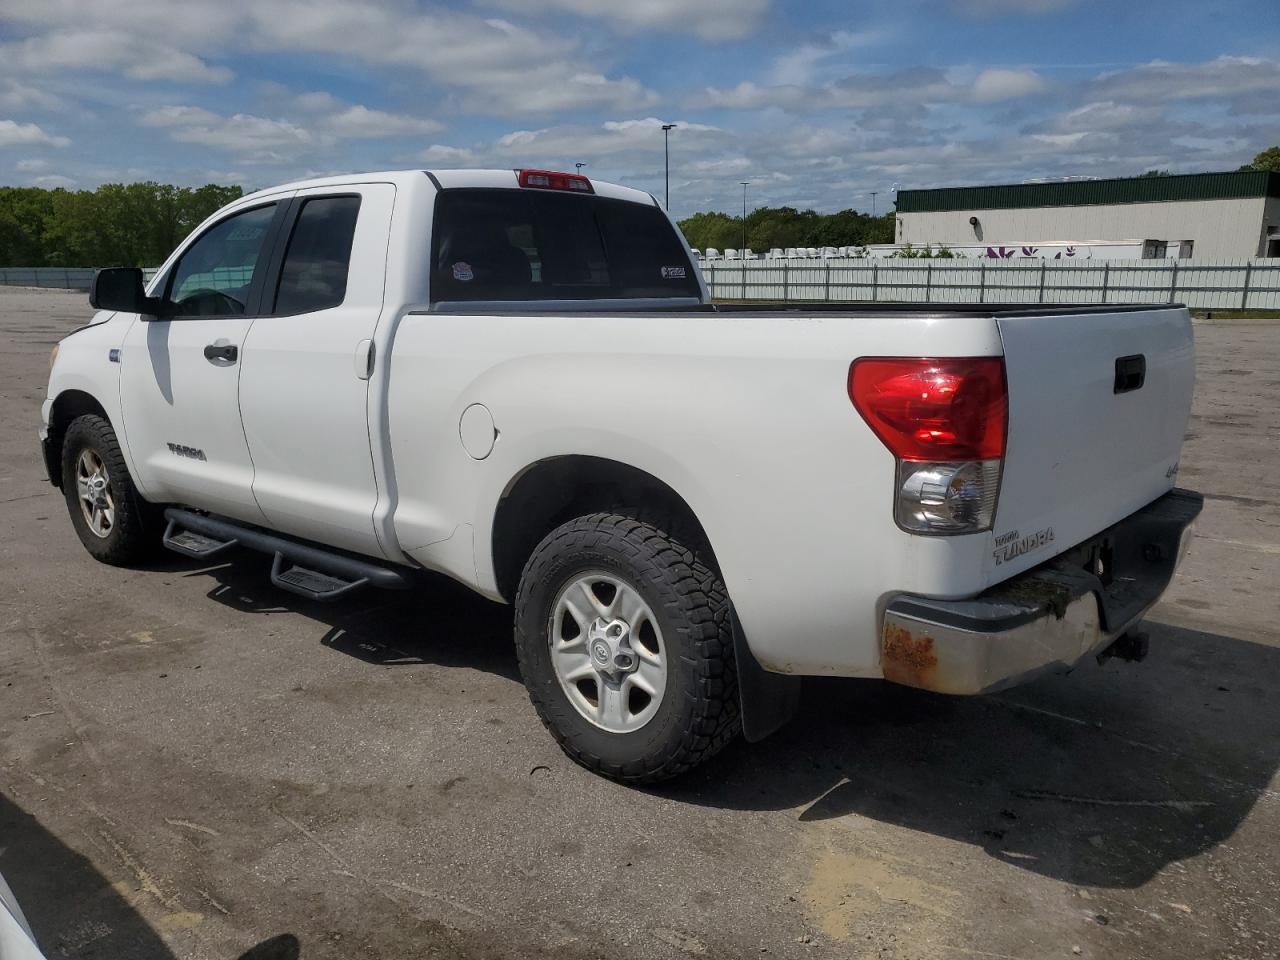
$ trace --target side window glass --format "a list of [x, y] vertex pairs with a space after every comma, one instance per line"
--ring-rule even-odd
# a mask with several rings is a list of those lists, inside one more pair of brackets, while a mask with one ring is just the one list
[[304, 201], [290, 237], [283, 264], [273, 312], [285, 315], [314, 312], [342, 305], [345, 297], [354, 235], [360, 204], [359, 196], [313, 197]]
[[244, 314], [253, 276], [263, 254], [263, 245], [276, 210], [272, 204], [234, 215], [210, 228], [184, 252], [173, 273], [168, 297], [176, 306], [176, 314], [184, 316], [222, 316]]

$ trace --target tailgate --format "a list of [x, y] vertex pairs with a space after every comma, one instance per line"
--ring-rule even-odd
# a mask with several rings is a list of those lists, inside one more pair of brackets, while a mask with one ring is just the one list
[[1194, 381], [1194, 345], [1189, 313], [1182, 307], [1001, 317], [997, 322], [1004, 349], [1009, 393], [1008, 444], [993, 534], [995, 541], [988, 572], [995, 583], [1067, 549], [1125, 518], [1173, 487], [1190, 410]]

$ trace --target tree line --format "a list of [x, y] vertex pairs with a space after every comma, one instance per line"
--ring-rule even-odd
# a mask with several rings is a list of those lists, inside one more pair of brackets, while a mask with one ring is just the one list
[[94, 190], [47, 189], [31, 187], [0, 187], [0, 266], [46, 267], [157, 266], [191, 231], [218, 208], [244, 195], [241, 188], [210, 184], [196, 189], [146, 181], [132, 184], [105, 184]]
[[[147, 181], [133, 184], [106, 184], [94, 190], [47, 189], [34, 187], [0, 187], [0, 266], [55, 266], [78, 267], [158, 265], [196, 226], [216, 210], [244, 194], [240, 187], [209, 184], [195, 189]], [[746, 216], [746, 245], [755, 251], [792, 247], [858, 246], [895, 242], [894, 213], [874, 217], [851, 209], [825, 214], [783, 206], [758, 208]], [[691, 246], [704, 250], [742, 247], [743, 218], [720, 212], [702, 212], [678, 223]], [[1280, 147], [1271, 147], [1241, 169], [1280, 171]], [[1160, 176], [1164, 171], [1150, 171], [1143, 176]]]
[[[850, 209], [830, 214], [820, 214], [812, 210], [801, 211], [791, 207], [762, 207], [750, 212], [746, 219], [747, 247], [756, 251], [792, 247], [818, 247], [893, 243], [895, 238], [894, 213], [889, 213], [876, 217]], [[704, 250], [708, 248], [738, 248], [742, 246], [743, 217], [717, 212], [696, 213], [679, 222], [679, 226], [692, 247]]]

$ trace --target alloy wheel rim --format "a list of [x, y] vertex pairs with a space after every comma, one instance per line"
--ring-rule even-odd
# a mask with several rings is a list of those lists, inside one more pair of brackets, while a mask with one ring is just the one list
[[90, 531], [99, 539], [106, 539], [113, 531], [116, 512], [113, 493], [106, 467], [99, 455], [91, 449], [84, 449], [77, 460], [76, 477], [77, 495], [83, 517]]
[[593, 725], [610, 733], [636, 732], [652, 720], [661, 705], [667, 681], [667, 655], [660, 628], [648, 604], [633, 585], [612, 573], [593, 571], [578, 576], [558, 591], [547, 628], [552, 665], [566, 697], [580, 715]]

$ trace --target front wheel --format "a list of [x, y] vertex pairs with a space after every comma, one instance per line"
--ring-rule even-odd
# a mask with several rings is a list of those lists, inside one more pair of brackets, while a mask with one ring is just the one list
[[598, 513], [569, 521], [550, 533], [535, 549], [524, 570], [516, 603], [516, 644], [522, 676], [538, 714], [571, 759], [592, 770], [625, 782], [655, 782], [671, 778], [711, 758], [741, 729], [730, 610], [726, 590], [699, 538], [667, 522], [654, 523], [614, 513]]
[[160, 509], [142, 499], [133, 484], [113, 429], [107, 419], [87, 413], [73, 420], [65, 433], [62, 451], [62, 487], [72, 523], [85, 549], [97, 560], [114, 565], [125, 565], [145, 559], [156, 551], [161, 518]]

